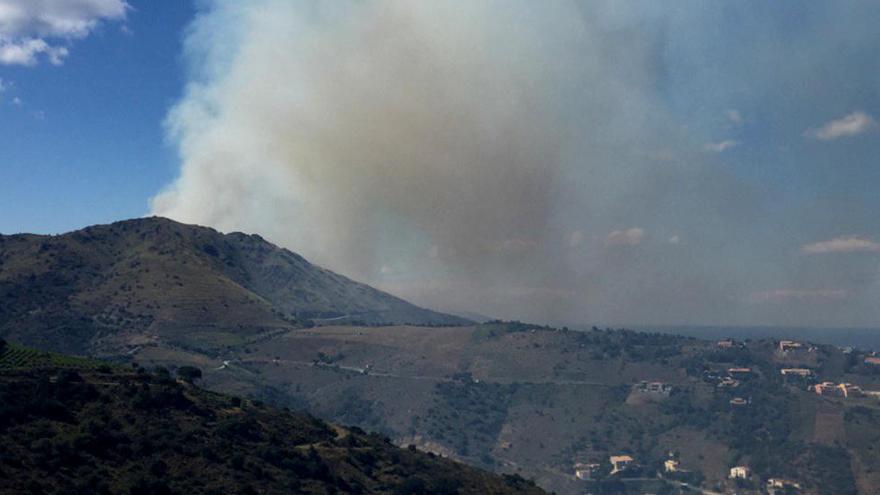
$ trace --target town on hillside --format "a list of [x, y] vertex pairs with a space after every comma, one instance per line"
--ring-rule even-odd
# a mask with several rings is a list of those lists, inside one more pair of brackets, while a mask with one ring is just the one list
[[[750, 392], [767, 383], [774, 383], [791, 392], [814, 394], [825, 401], [858, 411], [867, 406], [876, 409], [880, 393], [880, 354], [847, 347], [838, 348], [839, 362], [833, 362], [816, 346], [792, 340], [775, 340], [773, 349], [767, 352], [771, 368], [743, 360], [754, 348], [754, 343], [726, 339], [715, 342], [714, 363], [708, 362], [701, 366], [699, 377], [701, 383], [711, 386], [719, 404], [726, 403], [732, 413], [747, 414], [756, 399]], [[659, 493], [700, 492], [707, 495], [780, 495], [830, 493], [826, 491], [817, 492], [798, 479], [782, 473], [761, 475], [749, 465], [749, 455], [741, 456], [717, 473], [706, 473], [682, 460], [682, 452], [669, 450], [664, 458], [639, 458], [634, 452], [615, 452], [603, 457], [596, 455], [574, 462], [572, 476], [584, 484], [584, 493]], [[626, 404], [633, 406], [672, 399], [682, 386], [646, 378], [632, 385]], [[823, 370], [835, 376], [834, 380], [824, 378]], [[707, 484], [707, 474], [717, 481]], [[726, 359], [732, 365], [723, 366]]]

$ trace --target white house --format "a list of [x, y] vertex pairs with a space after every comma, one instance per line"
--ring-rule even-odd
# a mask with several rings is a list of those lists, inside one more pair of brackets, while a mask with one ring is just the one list
[[679, 461], [673, 459], [669, 459], [664, 462], [664, 468], [665, 472], [675, 472], [679, 471], [680, 467]]
[[591, 480], [596, 472], [599, 470], [600, 466], [599, 464], [591, 463], [578, 463], [574, 465], [575, 469], [575, 475], [578, 479], [585, 480]]
[[746, 466], [737, 466], [730, 468], [729, 477], [731, 479], [748, 479], [750, 475], [750, 469]]

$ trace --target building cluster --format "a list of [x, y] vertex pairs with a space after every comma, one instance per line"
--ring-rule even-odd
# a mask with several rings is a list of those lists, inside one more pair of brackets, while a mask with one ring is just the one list
[[766, 481], [766, 488], [769, 495], [773, 495], [789, 493], [792, 490], [800, 490], [801, 486], [798, 482], [780, 478], [771, 478]]
[[595, 475], [600, 471], [601, 465], [597, 463], [575, 463], [575, 475], [578, 479], [583, 480], [589, 480], [593, 479]]
[[[765, 481], [765, 487], [766, 491], [769, 495], [773, 495], [785, 493], [789, 493], [792, 491], [800, 491], [801, 487], [800, 483], [791, 480], [780, 478], [770, 478]], [[730, 468], [728, 478], [732, 480], [741, 480], [746, 481], [752, 479], [752, 472], [748, 466], [741, 465]]]
[[[599, 463], [579, 463], [574, 464], [574, 470], [576, 478], [587, 481], [595, 479], [602, 471], [603, 465]], [[610, 475], [615, 475], [622, 472], [637, 466], [633, 457], [621, 454], [622, 455], [613, 455], [609, 457], [609, 463], [611, 468]]]
[[800, 342], [789, 340], [780, 340], [778, 344], [778, 353], [784, 356], [793, 353], [803, 353], [801, 352], [811, 353], [816, 352], [817, 348], [811, 345], [807, 345]]
[[704, 371], [703, 376], [704, 381], [711, 383], [714, 383], [717, 388], [727, 388], [732, 389], [740, 386], [742, 380], [752, 375], [753, 371], [751, 368], [745, 367], [736, 367], [727, 369], [726, 373], [721, 373], [714, 371]]
[[[799, 482], [781, 478], [769, 478], [764, 483], [764, 490], [771, 495], [775, 495], [802, 490]], [[613, 476], [638, 467], [636, 460], [630, 455], [621, 454], [609, 456], [607, 465], [611, 468], [609, 474]], [[588, 481], [597, 479], [602, 471], [603, 465], [599, 463], [576, 463], [573, 468], [577, 479]], [[749, 466], [743, 465], [738, 465], [730, 468], [727, 478], [734, 481], [748, 481], [753, 480], [753, 474]], [[663, 464], [663, 473], [668, 474], [673, 474], [677, 475], [689, 472], [683, 468], [675, 453], [670, 452], [669, 457]]]
[[778, 344], [778, 349], [780, 353], [786, 354], [793, 351], [801, 351], [804, 347], [802, 343], [796, 341], [786, 340], [780, 340]]
[[[864, 391], [857, 385], [848, 382], [840, 383], [825, 381], [817, 383], [818, 377], [814, 370], [806, 367], [791, 367], [778, 370], [783, 377], [807, 380], [806, 384], [818, 395], [831, 397], [850, 398], [870, 396], [880, 397], [880, 392]], [[714, 383], [717, 388], [730, 388], [733, 396], [729, 401], [730, 405], [739, 408], [751, 405], [751, 398], [736, 395], [734, 390], [751, 377], [755, 376], [756, 371], [749, 367], [732, 367], [725, 370], [707, 370], [703, 372], [703, 380], [708, 383]], [[623, 454], [610, 456], [607, 464], [593, 463], [575, 463], [575, 476], [582, 480], [595, 480], [603, 471], [612, 475], [618, 475], [627, 471], [634, 472], [639, 466], [633, 457]], [[763, 481], [762, 492], [771, 495], [780, 495], [785, 493], [800, 492], [802, 488], [799, 482], [781, 478], [770, 478]], [[635, 392], [668, 396], [673, 390], [673, 386], [664, 382], [643, 380], [632, 386]], [[780, 340], [776, 352], [782, 355], [816, 351], [815, 347], [791, 340]], [[748, 466], [738, 465], [729, 468], [728, 480], [761, 483]], [[662, 473], [673, 475], [670, 479], [681, 479], [680, 474], [689, 472], [682, 467], [680, 460], [670, 452], [669, 458], [663, 462]], [[864, 357], [864, 365], [880, 367], [880, 353]], [[717, 347], [727, 349], [744, 345], [730, 339], [717, 341]]]

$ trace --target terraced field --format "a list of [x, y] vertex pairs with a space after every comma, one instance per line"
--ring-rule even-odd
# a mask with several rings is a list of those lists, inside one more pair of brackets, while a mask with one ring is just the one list
[[102, 366], [108, 366], [106, 362], [90, 359], [63, 355], [42, 351], [13, 344], [7, 343], [0, 347], [0, 370], [13, 370], [49, 367], [60, 368], [95, 369]]

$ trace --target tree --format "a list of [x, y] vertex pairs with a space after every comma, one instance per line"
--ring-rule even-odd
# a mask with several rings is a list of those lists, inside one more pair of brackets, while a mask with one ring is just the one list
[[202, 378], [202, 372], [199, 368], [192, 366], [181, 366], [177, 371], [178, 376], [185, 381], [192, 384], [195, 380]]

